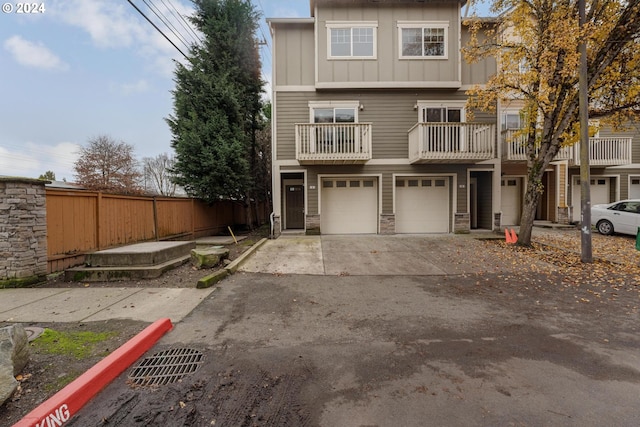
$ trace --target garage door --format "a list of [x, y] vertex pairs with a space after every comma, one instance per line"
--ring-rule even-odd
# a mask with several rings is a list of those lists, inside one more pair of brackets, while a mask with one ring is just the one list
[[449, 178], [443, 177], [398, 177], [395, 182], [396, 212], [396, 233], [449, 233], [450, 215], [450, 194]]
[[521, 198], [522, 192], [521, 178], [503, 178], [501, 181], [501, 204], [502, 218], [501, 220], [503, 225], [520, 225]]
[[322, 178], [321, 205], [321, 234], [374, 234], [378, 232], [378, 199], [377, 180], [373, 178]]
[[[602, 177], [592, 177], [591, 180], [590, 191], [591, 205], [610, 203], [610, 178]], [[581, 220], [581, 195], [580, 180], [575, 178], [572, 193], [573, 221], [578, 222]]]

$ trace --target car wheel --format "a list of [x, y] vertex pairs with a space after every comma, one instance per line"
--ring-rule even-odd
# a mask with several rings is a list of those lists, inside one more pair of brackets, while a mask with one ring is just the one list
[[602, 220], [597, 223], [597, 228], [599, 233], [605, 235], [611, 235], [614, 233], [614, 229], [613, 225], [610, 221], [606, 220]]

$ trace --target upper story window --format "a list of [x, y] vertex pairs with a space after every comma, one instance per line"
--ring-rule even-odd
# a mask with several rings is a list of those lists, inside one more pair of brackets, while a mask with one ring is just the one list
[[309, 103], [312, 123], [358, 123], [357, 113], [358, 113], [359, 102], [355, 101], [333, 102], [327, 102], [318, 101]]
[[415, 22], [399, 21], [398, 24], [399, 35], [398, 39], [400, 44], [399, 49], [401, 59], [447, 59], [448, 55], [448, 22]]
[[523, 128], [523, 122], [522, 124], [523, 119], [521, 113], [518, 111], [505, 111], [503, 117], [503, 125], [502, 123], [503, 130], [517, 130]]
[[450, 101], [444, 102], [432, 101], [418, 101], [418, 112], [419, 114], [418, 121], [422, 123], [461, 123], [466, 121], [465, 106], [465, 101]]
[[351, 22], [335, 21], [333, 22], [327, 22], [328, 46], [328, 55], [329, 59], [376, 59], [376, 50], [377, 22]]

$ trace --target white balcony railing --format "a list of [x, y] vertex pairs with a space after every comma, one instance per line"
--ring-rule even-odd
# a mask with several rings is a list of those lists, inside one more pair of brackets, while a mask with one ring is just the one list
[[348, 164], [363, 163], [371, 159], [371, 123], [319, 123], [315, 124], [305, 123], [295, 125], [296, 159], [301, 163], [343, 163]]
[[483, 123], [433, 123], [417, 123], [408, 131], [409, 145], [409, 159], [411, 163], [434, 161], [452, 161], [485, 160], [495, 158], [496, 152], [496, 146], [495, 125]]
[[[509, 129], [502, 132], [502, 138], [503, 156], [505, 160], [518, 161], [527, 161], [527, 150], [526, 143], [528, 136], [517, 129]], [[571, 147], [562, 147], [553, 159], [556, 160], [568, 160], [572, 158], [573, 150]], [[536, 150], [536, 155], [538, 151]]]
[[[632, 160], [632, 153], [631, 148], [632, 138], [628, 137], [619, 137], [597, 138], [590, 138], [590, 165], [602, 165], [606, 166], [630, 164]], [[518, 130], [507, 130], [502, 132], [503, 155], [505, 160], [520, 161], [527, 161], [526, 146], [526, 135], [521, 135]], [[561, 148], [553, 160], [569, 160], [571, 164], [580, 165], [580, 143], [573, 146]]]
[[[623, 165], [632, 163], [632, 137], [619, 137], [595, 138], [589, 138], [589, 164], [592, 166], [604, 166]], [[573, 145], [574, 153], [573, 162], [576, 166], [580, 164], [580, 143]]]

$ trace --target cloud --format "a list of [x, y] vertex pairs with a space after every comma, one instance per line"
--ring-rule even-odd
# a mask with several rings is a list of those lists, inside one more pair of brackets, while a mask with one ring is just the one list
[[0, 171], [5, 175], [35, 178], [50, 170], [54, 172], [57, 180], [61, 180], [65, 178], [69, 181], [73, 181], [74, 169], [74, 165], [79, 155], [80, 149], [80, 145], [69, 142], [62, 142], [54, 145], [42, 144], [27, 142], [19, 147], [7, 148], [0, 147]]
[[117, 85], [116, 84], [112, 85], [111, 89], [121, 94], [125, 95], [129, 95], [139, 93], [143, 93], [149, 91], [150, 87], [149, 83], [145, 79], [141, 79], [136, 82], [130, 83], [125, 83]]
[[[148, 59], [150, 64], [162, 64], [162, 67], [153, 67], [158, 73], [168, 76], [172, 74], [174, 68], [171, 62], [171, 58], [182, 60], [182, 55], [135, 9], [127, 2], [108, 0], [50, 0], [53, 5], [47, 8], [51, 11], [50, 17], [60, 22], [79, 28], [89, 34], [94, 45], [100, 48], [117, 49], [124, 48], [133, 49], [140, 55]], [[181, 39], [185, 40], [187, 44], [192, 43], [196, 38], [191, 31], [186, 28], [188, 21], [185, 17], [193, 13], [193, 9], [175, 1], [170, 2], [150, 3], [156, 8], [155, 12], [171, 24], [172, 30], [162, 23], [156, 14], [142, 3], [137, 4], [141, 11], [153, 21], [173, 43], [186, 53], [188, 49]]]
[[65, 63], [40, 42], [36, 43], [26, 40], [18, 35], [11, 37], [4, 42], [4, 48], [9, 51], [16, 61], [22, 65], [29, 67], [51, 70], [67, 70], [69, 66]]

